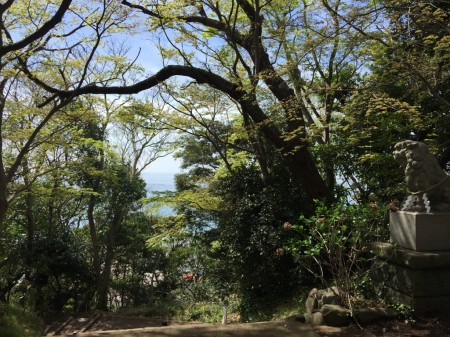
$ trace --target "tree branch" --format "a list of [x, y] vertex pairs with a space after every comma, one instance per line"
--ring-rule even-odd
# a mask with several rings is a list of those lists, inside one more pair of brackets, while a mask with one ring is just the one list
[[[204, 25], [206, 27], [212, 28], [224, 33], [230, 38], [236, 41], [241, 45], [245, 44], [246, 37], [234, 29], [230, 29], [229, 25], [225, 22], [212, 19], [202, 15], [200, 16], [178, 16], [177, 19], [181, 20], [187, 23], [196, 23]], [[149, 10], [143, 6], [133, 4], [126, 0], [122, 0], [121, 3], [131, 8], [138, 9], [143, 13], [155, 18], [162, 19], [165, 18], [158, 13]]]
[[4, 12], [13, 4], [15, 0], [9, 0], [4, 3], [5, 4], [0, 4], [0, 16], [3, 15]]
[[53, 17], [33, 33], [27, 36], [18, 42], [14, 43], [4, 46], [0, 49], [0, 58], [10, 52], [19, 50], [27, 46], [33, 42], [43, 37], [60, 22], [70, 6], [73, 0], [63, 0], [60, 6]]

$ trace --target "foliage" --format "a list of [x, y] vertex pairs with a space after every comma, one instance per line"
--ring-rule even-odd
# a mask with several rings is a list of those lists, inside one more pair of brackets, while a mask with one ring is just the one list
[[289, 175], [280, 166], [276, 179], [272, 185], [265, 185], [259, 172], [253, 167], [248, 169], [242, 168], [232, 175], [217, 182], [216, 191], [223, 199], [222, 207], [223, 213], [218, 225], [217, 236], [219, 246], [216, 253], [229, 269], [224, 270], [230, 274], [232, 279], [237, 280], [237, 292], [241, 300], [240, 312], [242, 320], [247, 321], [264, 319], [271, 316], [271, 301], [278, 297], [289, 294], [298, 286], [300, 279], [296, 274], [293, 262], [289, 256], [285, 254], [282, 248], [286, 239], [286, 235], [281, 226], [284, 222], [294, 220], [301, 209], [305, 210], [307, 204], [301, 197], [301, 193], [288, 185], [283, 179], [289, 179]]
[[111, 118], [114, 120], [114, 128], [113, 136], [110, 140], [115, 146], [120, 155], [122, 163], [129, 165], [132, 175], [137, 175], [159, 158], [163, 157], [171, 150], [170, 139], [171, 132], [167, 129], [158, 115], [157, 109], [152, 102], [146, 99], [138, 100], [133, 98], [121, 105]]
[[[381, 3], [377, 10], [385, 16], [384, 30], [372, 35], [369, 28], [364, 28], [365, 35], [368, 39], [365, 48], [372, 50], [372, 56], [368, 65], [368, 71], [359, 81], [358, 90], [351, 95], [342, 110], [342, 115], [336, 113], [333, 122], [335, 134], [330, 147], [320, 146], [317, 153], [323, 162], [332, 162], [336, 170], [338, 179], [342, 179], [345, 185], [350, 187], [353, 199], [365, 203], [371, 193], [375, 193], [383, 203], [387, 203], [394, 198], [401, 199], [405, 192], [402, 187], [403, 175], [392, 158], [393, 145], [407, 138], [426, 142], [437, 156], [443, 167], [450, 158], [448, 151], [448, 110], [449, 106], [448, 73], [448, 48], [444, 50], [440, 47], [447, 44], [448, 30], [448, 5], [444, 0], [433, 3], [406, 1], [390, 1]], [[359, 26], [354, 29], [363, 29]]]
[[187, 305], [185, 301], [184, 305], [184, 309], [180, 316], [181, 319], [185, 321], [201, 321], [207, 323], [220, 323], [222, 316], [222, 307], [218, 304], [213, 304], [209, 302], [198, 302]]
[[[303, 211], [308, 212], [308, 204], [303, 198], [302, 192], [291, 185], [292, 178], [277, 155], [269, 156], [270, 176], [263, 177], [257, 164], [247, 161], [241, 165], [229, 166], [222, 160], [216, 161], [219, 152], [228, 153], [227, 159], [231, 163], [234, 155], [229, 155], [236, 143], [222, 142], [220, 147], [211, 146], [207, 139], [196, 135], [185, 135], [179, 155], [183, 160], [184, 167], [189, 170], [177, 176], [177, 192], [156, 199], [170, 202], [178, 213], [178, 217], [161, 217], [156, 228], [162, 228], [149, 241], [152, 247], [159, 247], [166, 250], [169, 257], [178, 267], [179, 272], [199, 273], [202, 281], [193, 283], [188, 287], [172, 292], [186, 304], [193, 300], [202, 302], [206, 300], [215, 303], [225, 303], [236, 295], [239, 306], [239, 312], [242, 320], [256, 320], [271, 317], [271, 303], [284, 296], [292, 293], [301, 280], [296, 280], [295, 265], [291, 259], [283, 255], [282, 247], [286, 236], [281, 227], [282, 222], [297, 218], [298, 214]], [[235, 136], [241, 148], [249, 149], [248, 138]], [[224, 128], [221, 135], [230, 135], [229, 131]], [[224, 174], [217, 174], [222, 167]], [[231, 127], [236, 131], [236, 124]]]
[[221, 323], [223, 316], [223, 308], [226, 307], [227, 313], [228, 322], [234, 322], [237, 320], [234, 318], [239, 316], [237, 312], [237, 302], [228, 302], [225, 306], [223, 302], [211, 300], [205, 301], [191, 301], [187, 300], [179, 303], [180, 305], [175, 315], [176, 318], [183, 321], [194, 321], [206, 323], [212, 323], [216, 324]]
[[117, 81], [118, 77], [137, 70], [126, 58], [124, 45], [111, 45], [110, 34], [118, 33], [123, 29], [134, 27], [134, 23], [125, 22], [130, 13], [114, 1], [92, 2], [64, 0], [57, 3], [49, 1], [37, 1], [32, 4], [22, 1], [12, 1], [1, 5], [0, 18], [2, 25], [1, 31], [0, 74], [1, 81], [0, 90], [0, 128], [2, 157], [0, 163], [0, 234], [4, 231], [6, 225], [5, 221], [11, 201], [25, 188], [17, 188], [23, 183], [18, 179], [19, 171], [27, 165], [25, 161], [36, 171], [36, 177], [52, 169], [52, 165], [48, 166], [46, 161], [62, 155], [51, 146], [54, 140], [67, 141], [64, 145], [70, 147], [68, 139], [60, 136], [71, 128], [70, 117], [66, 118], [65, 108], [75, 101], [76, 96], [59, 97], [50, 87], [55, 86], [63, 90], [79, 87], [86, 81], [109, 83]]
[[449, 31], [450, 14], [448, 1], [418, 2], [411, 1], [389, 1], [386, 10], [386, 18], [389, 25], [387, 31], [389, 35], [383, 44], [375, 42], [373, 48], [376, 52], [372, 68], [373, 78], [369, 83], [393, 99], [398, 100], [415, 107], [419, 113], [422, 121], [420, 128], [412, 130], [415, 134], [416, 139], [427, 142], [434, 150], [443, 166], [450, 158], [448, 124], [448, 112], [450, 105], [450, 83]]
[[35, 239], [33, 254], [32, 269], [29, 275], [30, 283], [30, 287], [26, 294], [28, 305], [42, 314], [49, 312], [62, 312], [67, 303], [71, 303], [71, 306], [67, 306], [66, 310], [74, 311], [83, 310], [81, 306], [84, 301], [90, 285], [94, 282], [94, 274], [92, 268], [88, 265], [87, 247], [80, 237], [73, 233], [67, 231], [58, 234], [56, 237], [47, 236], [43, 233], [39, 233]]
[[35, 314], [25, 311], [21, 308], [13, 306], [0, 302], [0, 337], [34, 337], [41, 336], [42, 331], [43, 327], [42, 322], [37, 318]]
[[398, 142], [413, 137], [410, 135], [419, 133], [424, 126], [418, 107], [410, 105], [397, 99], [389, 97], [387, 93], [368, 91], [355, 94], [345, 109], [345, 115], [337, 122], [336, 135], [330, 147], [318, 149], [323, 156], [331, 157], [339, 174], [350, 189], [353, 198], [359, 202], [367, 202], [369, 195], [374, 192], [384, 203], [388, 203], [392, 198], [399, 198], [403, 191], [401, 183], [405, 177], [393, 157], [393, 146]]
[[294, 234], [285, 248], [304, 268], [308, 270], [326, 286], [331, 282], [344, 292], [344, 301], [351, 307], [353, 303], [353, 299], [357, 299], [367, 291], [364, 287], [372, 257], [369, 254], [371, 242], [388, 240], [388, 231], [386, 215], [388, 210], [384, 207], [379, 207], [373, 197], [371, 203], [367, 205], [350, 205], [342, 200], [331, 208], [323, 204], [318, 205], [315, 215], [310, 217], [301, 216], [297, 225], [285, 224], [285, 229]]
[[111, 292], [120, 294], [122, 301], [121, 306], [129, 308], [134, 307], [140, 307], [148, 303], [158, 303], [158, 293], [165, 290], [164, 283], [157, 280], [157, 274], [167, 275], [166, 271], [168, 262], [164, 250], [156, 248], [149, 249], [147, 246], [147, 241], [155, 231], [155, 226], [152, 218], [141, 212], [136, 212], [129, 215], [119, 229], [117, 236], [116, 253], [117, 257], [114, 263], [112, 275], [111, 288]]

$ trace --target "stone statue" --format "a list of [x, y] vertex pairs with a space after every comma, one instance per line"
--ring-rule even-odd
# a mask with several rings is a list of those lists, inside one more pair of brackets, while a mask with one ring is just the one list
[[409, 140], [400, 142], [395, 145], [394, 156], [395, 160], [400, 164], [405, 167], [405, 180], [408, 190], [409, 195], [403, 205], [401, 210], [405, 211], [433, 213], [438, 212], [450, 212], [450, 177], [440, 166], [434, 155], [430, 153], [428, 148], [424, 143]]

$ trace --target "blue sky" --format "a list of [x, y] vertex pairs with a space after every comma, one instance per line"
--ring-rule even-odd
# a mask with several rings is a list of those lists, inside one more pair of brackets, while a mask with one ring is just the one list
[[145, 172], [158, 173], [178, 173], [181, 171], [180, 167], [181, 161], [174, 158], [173, 157], [172, 155], [168, 155], [168, 156], [161, 158], [158, 159], [147, 167], [144, 171]]
[[[163, 64], [157, 48], [154, 41], [151, 40], [152, 36], [143, 32], [137, 35], [129, 35], [123, 34], [122, 37], [127, 39], [129, 44], [130, 49], [127, 55], [131, 59], [135, 59], [139, 52], [137, 63], [143, 67], [146, 74], [149, 75], [159, 71], [163, 66]], [[170, 173], [175, 174], [181, 171], [180, 167], [181, 161], [174, 159], [172, 155], [168, 155], [158, 159], [147, 167], [144, 171], [146, 173]], [[137, 97], [145, 95], [145, 92], [136, 95]]]

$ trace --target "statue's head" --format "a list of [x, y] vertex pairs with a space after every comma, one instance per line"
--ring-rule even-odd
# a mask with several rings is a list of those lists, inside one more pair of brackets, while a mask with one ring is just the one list
[[395, 145], [393, 154], [396, 161], [405, 168], [405, 181], [409, 196], [401, 210], [420, 211], [434, 211], [441, 212], [450, 210], [450, 181], [449, 177], [440, 166], [435, 156], [429, 150], [426, 144], [415, 141], [408, 140], [400, 142]]
[[393, 154], [395, 159], [400, 165], [405, 166], [409, 161], [414, 160], [421, 160], [427, 158], [431, 155], [429, 151], [427, 146], [423, 143], [415, 141], [407, 140], [398, 143], [395, 145]]

